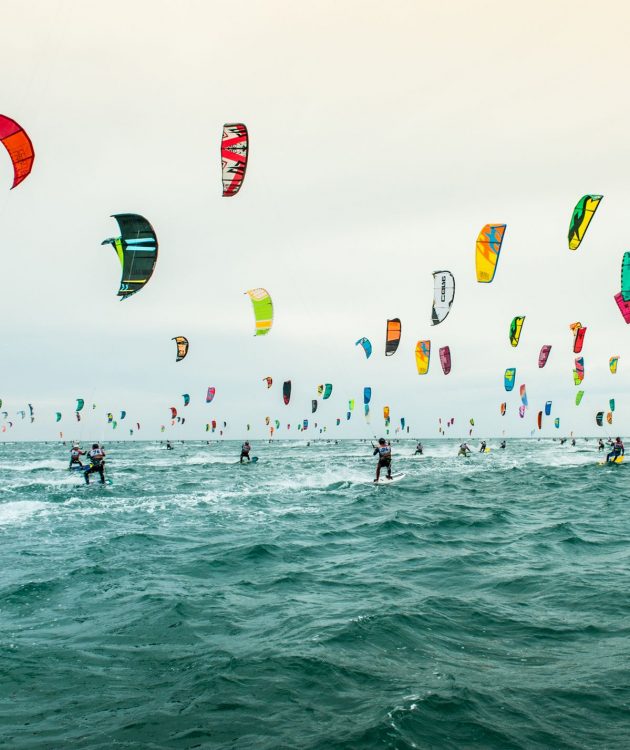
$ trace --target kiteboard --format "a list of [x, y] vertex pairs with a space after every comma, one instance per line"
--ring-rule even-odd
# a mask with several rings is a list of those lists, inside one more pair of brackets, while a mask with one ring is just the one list
[[398, 482], [405, 478], [406, 474], [401, 472], [392, 474], [392, 478], [388, 480], [386, 476], [382, 475], [378, 481], [379, 482], [373, 481], [370, 483], [377, 485], [387, 485]]
[[618, 465], [622, 463], [623, 463], [623, 456], [617, 456], [617, 457], [608, 462], [604, 460], [605, 461], [601, 461], [596, 465], [601, 466], [611, 465], [615, 464]]
[[258, 457], [256, 456], [252, 456], [250, 461], [247, 461], [245, 458], [243, 461], [239, 461], [239, 463], [243, 464], [247, 464], [252, 463], [254, 464], [258, 462]]

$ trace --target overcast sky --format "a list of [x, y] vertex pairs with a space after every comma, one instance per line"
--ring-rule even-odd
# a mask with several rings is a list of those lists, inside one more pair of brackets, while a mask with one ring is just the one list
[[[0, 440], [68, 436], [109, 438], [103, 415], [125, 409], [144, 437], [156, 437], [184, 392], [191, 394], [186, 425], [165, 435], [203, 438], [206, 421], [229, 421], [228, 437], [263, 435], [265, 415], [293, 426], [305, 416], [341, 436], [367, 436], [382, 431], [382, 405], [390, 405], [393, 428], [404, 415], [413, 435], [437, 436], [437, 419], [455, 417], [458, 435], [474, 416], [477, 435], [528, 435], [546, 399], [562, 422], [558, 432], [549, 418], [542, 434], [596, 434], [594, 415], [616, 397], [614, 432], [630, 426], [630, 332], [614, 302], [622, 256], [628, 245], [629, 192], [628, 4], [602, 1], [590, 12], [575, 2], [423, 2], [348, 0], [332, 2], [90, 2], [5, 2], [0, 27], [0, 112], [17, 120], [30, 133], [37, 155], [32, 175], [12, 192], [10, 159], [0, 151], [1, 361], [0, 396], [11, 416], [33, 402], [38, 421], [19, 423]], [[99, 244], [118, 230], [111, 213], [141, 213], [154, 225], [161, 247], [155, 275], [141, 292], [122, 303], [116, 295], [121, 269], [112, 247]], [[224, 122], [245, 122], [250, 132], [250, 157], [244, 187], [235, 198], [221, 198], [220, 139]], [[476, 235], [486, 222], [508, 224], [494, 283], [476, 283], [474, 257]], [[580, 249], [569, 252], [566, 235], [573, 207], [585, 192], [605, 195]], [[449, 268], [457, 281], [452, 313], [442, 325], [431, 327], [432, 271]], [[254, 337], [251, 303], [242, 292], [257, 285], [268, 289], [275, 304], [275, 326], [266, 337]], [[416, 374], [414, 351], [418, 338], [452, 348], [453, 372], [444, 377], [435, 355], [427, 377]], [[586, 324], [584, 400], [576, 409], [570, 322]], [[397, 355], [384, 358], [386, 318], [401, 317], [403, 334]], [[521, 344], [514, 350], [508, 340], [509, 323], [517, 313], [526, 315]], [[333, 396], [311, 417], [309, 404], [323, 382], [334, 384]], [[77, 395], [98, 407], [79, 427], [72, 413]], [[373, 387], [372, 424], [366, 426], [361, 413], [362, 388]], [[519, 384], [526, 383], [531, 408], [524, 420], [517, 415]], [[190, 338], [187, 360], [175, 364], [174, 335]], [[509, 395], [503, 390], [503, 371], [517, 367], [516, 389]], [[354, 342], [363, 335], [371, 339], [375, 352], [368, 362]], [[536, 367], [541, 345], [553, 344], [547, 367]], [[293, 382], [292, 405], [282, 405], [281, 382]], [[620, 355], [618, 375], [608, 373], [609, 356]], [[357, 412], [344, 424], [349, 398], [357, 399]], [[214, 404], [203, 403], [209, 385], [218, 388]], [[276, 382], [268, 392], [261, 381], [267, 374]], [[503, 400], [509, 402], [506, 418], [498, 413]], [[113, 436], [129, 434], [124, 421]]]

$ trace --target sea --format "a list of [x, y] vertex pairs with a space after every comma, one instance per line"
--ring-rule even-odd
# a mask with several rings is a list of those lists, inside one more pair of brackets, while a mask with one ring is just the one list
[[489, 441], [490, 452], [457, 457], [457, 440], [424, 440], [424, 455], [414, 457], [412, 441], [395, 442], [393, 468], [407, 475], [397, 484], [373, 486], [375, 463], [369, 441], [252, 441], [258, 463], [239, 465], [240, 442], [175, 442], [172, 452], [159, 442], [107, 443], [107, 484], [85, 486], [79, 473], [67, 471], [69, 445], [37, 443], [0, 444], [0, 747], [11, 750], [90, 749], [342, 750], [367, 749], [630, 749], [630, 465], [600, 466], [596, 440], [579, 439], [576, 446], [545, 440]]

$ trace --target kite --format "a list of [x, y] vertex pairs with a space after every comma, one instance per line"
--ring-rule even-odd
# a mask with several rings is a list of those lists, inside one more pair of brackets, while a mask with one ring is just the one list
[[80, 398], [77, 398], [77, 402], [75, 410], [76, 412], [80, 412], [84, 407], [84, 399]]
[[107, 420], [108, 424], [113, 422], [113, 415], [112, 413], [108, 413], [107, 416]]
[[332, 384], [328, 383], [324, 385], [323, 398], [325, 400], [329, 398], [332, 393], [333, 388]]
[[613, 420], [613, 416], [612, 412], [608, 412], [606, 415], [606, 420], [608, 424], [612, 424]]
[[6, 149], [11, 159], [14, 172], [14, 178], [11, 190], [19, 184], [30, 174], [34, 160], [34, 151], [32, 143], [29, 137], [20, 125], [10, 118], [0, 114], [0, 140]]
[[512, 321], [510, 325], [509, 333], [509, 337], [512, 347], [517, 347], [519, 342], [525, 317], [526, 316], [516, 316]]
[[317, 391], [318, 395], [322, 395], [323, 394], [324, 386], [325, 385], [321, 384], [317, 386]]
[[596, 418], [596, 424], [601, 427], [603, 424], [604, 411], [601, 411], [597, 413]]
[[609, 408], [611, 412], [614, 412], [615, 410], [615, 400], [614, 398], [609, 400]]
[[390, 411], [390, 410], [389, 406], [385, 406], [383, 409], [383, 416], [386, 421], [389, 419]]
[[216, 392], [216, 388], [214, 387], [209, 387], [207, 391], [206, 399], [206, 403], [210, 403], [214, 399]]
[[397, 318], [387, 320], [386, 337], [386, 345], [385, 356], [391, 356], [397, 351], [401, 336], [401, 321]]
[[177, 416], [177, 409], [174, 407], [170, 407], [171, 413], [171, 419], [175, 419]]
[[439, 349], [439, 354], [441, 366], [444, 374], [447, 375], [451, 372], [451, 355], [449, 346], [444, 346]]
[[126, 416], [127, 412], [123, 410], [122, 409], [120, 419], [122, 422]]
[[187, 355], [189, 347], [189, 343], [187, 338], [183, 336], [178, 336], [171, 339], [176, 341], [177, 350], [176, 363], [182, 361]]
[[243, 183], [247, 166], [249, 143], [247, 127], [241, 123], [225, 123], [223, 129], [221, 149], [223, 197], [232, 197], [239, 191]]
[[419, 375], [427, 374], [429, 369], [430, 359], [431, 343], [429, 339], [424, 341], [418, 341], [416, 346], [415, 353], [417, 370]]
[[152, 276], [158, 257], [158, 243], [156, 235], [150, 223], [143, 216], [136, 214], [114, 214], [113, 216], [119, 225], [121, 236], [104, 240], [101, 245], [111, 244], [114, 248], [120, 261], [122, 269], [122, 275], [119, 289], [117, 295], [121, 297], [121, 301], [142, 289]]
[[404, 431], [405, 425], [405, 418], [401, 418], [400, 421], [401, 425], [401, 429]]
[[251, 298], [255, 320], [255, 336], [266, 335], [271, 329], [273, 322], [273, 304], [269, 294], [264, 288], [255, 288], [244, 292]]
[[272, 377], [268, 376], [263, 378], [263, 382], [267, 382], [266, 383], [268, 389], [271, 388], [273, 381]]
[[579, 385], [583, 381], [584, 377], [584, 357], [576, 357], [575, 360], [575, 368], [573, 372], [575, 385]]
[[[32, 424], [35, 420], [34, 413], [34, 409], [32, 405], [32, 404], [29, 403], [28, 406], [30, 414], [30, 420]], [[0, 407], [1, 405], [1, 399], [0, 401]]]
[[621, 292], [617, 293], [619, 294], [614, 295], [614, 298], [624, 319], [627, 324], [630, 324], [630, 301], [624, 301], [623, 296]]
[[336, 426], [339, 426], [341, 422], [341, 419], [340, 418], [336, 418]]
[[280, 421], [276, 419], [275, 421], [275, 425], [276, 429], [280, 429]]
[[285, 405], [289, 404], [291, 392], [291, 381], [290, 380], [283, 382], [283, 400]]
[[432, 325], [436, 325], [444, 321], [450, 311], [454, 299], [455, 291], [455, 283], [453, 275], [448, 271], [438, 271], [433, 272], [434, 284], [434, 298], [431, 317], [432, 321]]
[[552, 405], [552, 401], [547, 401], [545, 404], [545, 415], [550, 417]]
[[618, 356], [614, 356], [609, 359], [609, 367], [610, 371], [612, 374], [616, 374], [618, 365], [619, 356], [617, 355]]
[[186, 393], [181, 395], [184, 401], [184, 405], [185, 407], [189, 404], [190, 400], [190, 398], [189, 394]]
[[500, 410], [501, 416], [504, 416], [506, 412], [506, 406], [507, 406], [506, 402], [502, 402], [500, 406]]
[[309, 423], [308, 419], [304, 419], [302, 425], [302, 429], [307, 431]]
[[524, 384], [520, 386], [520, 395], [522, 402], [523, 406], [527, 407], [528, 405], [528, 400], [526, 391], [526, 387]]
[[624, 301], [630, 301], [630, 252], [625, 252], [622, 259], [621, 272], [621, 294]]
[[63, 415], [59, 412], [56, 412], [56, 422], [59, 422], [61, 420], [62, 416]]
[[559, 428], [560, 426], [560, 418], [555, 418], [554, 422], [554, 426], [555, 428]]
[[524, 418], [525, 414], [526, 408], [524, 405], [520, 405], [518, 410], [519, 416], [520, 418]]
[[489, 283], [493, 281], [495, 274], [506, 228], [506, 224], [486, 224], [478, 235], [476, 243], [476, 269], [477, 281], [481, 283]]
[[270, 423], [270, 417], [268, 416], [266, 417], [265, 418], [265, 424], [268, 426]]
[[575, 405], [578, 406], [581, 402], [582, 398], [584, 394], [584, 391], [581, 390], [577, 392], [575, 401]]
[[569, 229], [568, 238], [570, 250], [576, 250], [579, 246], [586, 232], [603, 196], [599, 195], [584, 195], [578, 202], [573, 212]]
[[542, 427], [542, 415], [543, 417], [542, 411], [539, 411], [537, 417], [537, 421], [538, 429], [540, 430]]
[[504, 377], [504, 386], [506, 391], [508, 392], [512, 391], [514, 387], [515, 381], [516, 368], [509, 368], [505, 370]]
[[317, 410], [318, 405], [318, 401], [315, 399], [313, 399], [311, 403], [311, 407], [312, 413], [315, 413]]
[[364, 387], [363, 392], [363, 399], [364, 405], [368, 405], [370, 403], [371, 399], [372, 391], [371, 387]]
[[363, 337], [355, 342], [355, 346], [360, 344], [363, 348], [367, 359], [371, 356], [372, 350], [372, 345], [368, 338]]
[[540, 351], [538, 361], [538, 367], [543, 368], [547, 362], [552, 346], [550, 345], [543, 345]]
[[569, 329], [573, 331], [574, 337], [573, 353], [580, 353], [582, 349], [585, 335], [587, 327], [583, 327], [579, 321], [574, 323], [570, 324]]

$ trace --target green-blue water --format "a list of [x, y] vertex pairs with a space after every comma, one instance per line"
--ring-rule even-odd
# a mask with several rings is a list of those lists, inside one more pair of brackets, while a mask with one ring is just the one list
[[412, 443], [395, 445], [395, 469], [407, 472], [406, 480], [390, 487], [370, 487], [374, 460], [366, 444], [255, 443], [258, 465], [238, 466], [238, 443], [177, 445], [171, 453], [156, 443], [109, 445], [111, 487], [82, 487], [81, 478], [66, 471], [66, 449], [56, 444], [0, 445], [0, 746], [17, 750], [25, 748], [348, 748], [630, 748], [630, 499], [627, 466], [600, 468], [593, 440], [574, 447], [550, 442], [512, 441], [506, 450], [456, 459], [456, 443], [426, 441], [427, 456], [411, 459]]

